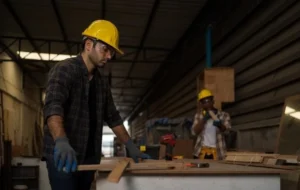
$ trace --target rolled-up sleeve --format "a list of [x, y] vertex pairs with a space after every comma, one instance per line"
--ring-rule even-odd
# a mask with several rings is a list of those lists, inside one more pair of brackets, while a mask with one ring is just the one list
[[72, 79], [72, 73], [74, 73], [71, 68], [70, 64], [61, 63], [57, 63], [57, 65], [50, 70], [52, 71], [49, 72], [47, 84], [45, 94], [45, 103], [43, 111], [44, 113], [44, 120], [46, 124], [48, 118], [53, 115], [58, 115], [64, 117], [64, 105], [69, 96], [69, 92], [71, 87]]
[[224, 116], [223, 123], [226, 128], [227, 129], [231, 129], [231, 118], [229, 114], [230, 113], [224, 112]]
[[118, 126], [123, 125], [123, 121], [120, 115], [118, 110], [116, 108], [113, 99], [110, 87], [107, 84], [106, 92], [107, 90], [106, 97], [107, 95], [106, 105], [104, 113], [104, 119], [105, 121], [111, 129], [112, 128]]

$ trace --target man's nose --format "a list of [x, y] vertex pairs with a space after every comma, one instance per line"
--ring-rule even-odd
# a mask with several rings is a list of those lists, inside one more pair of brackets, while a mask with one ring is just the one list
[[106, 53], [106, 58], [109, 60], [111, 60], [112, 56], [111, 52], [109, 50], [107, 54]]

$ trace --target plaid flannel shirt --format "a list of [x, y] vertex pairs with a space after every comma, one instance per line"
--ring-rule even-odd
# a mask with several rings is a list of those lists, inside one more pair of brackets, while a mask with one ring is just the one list
[[[77, 153], [78, 162], [81, 163], [84, 159], [87, 147], [89, 132], [89, 107], [88, 103], [89, 93], [89, 88], [88, 71], [81, 56], [79, 56], [62, 61], [58, 63], [50, 70], [47, 83], [44, 110], [44, 119], [45, 123], [44, 130], [44, 139], [43, 156], [47, 159], [53, 159], [54, 140], [53, 139], [46, 122], [48, 118], [53, 115], [61, 115], [64, 119], [64, 129], [71, 145]], [[96, 113], [97, 119], [97, 123], [95, 135], [95, 153], [100, 162], [102, 148], [102, 132], [104, 120], [110, 128], [124, 124], [114, 104], [107, 78], [102, 76], [99, 70], [97, 70], [94, 75], [96, 86], [97, 97], [95, 103], [97, 108]]]
[[[222, 132], [218, 129], [217, 128], [216, 137], [216, 147], [218, 159], [221, 160], [225, 158], [226, 150], [226, 145], [224, 135], [231, 127], [231, 122], [230, 115], [226, 112], [218, 110], [217, 114], [216, 115], [222, 122], [225, 125], [226, 129], [224, 132]], [[198, 157], [201, 151], [202, 144], [203, 138], [203, 132], [202, 132], [198, 135], [194, 148], [194, 156], [196, 156]], [[194, 117], [194, 120], [192, 128], [192, 134], [195, 135], [194, 128], [199, 122], [200, 121], [198, 120], [203, 118], [203, 115], [199, 113], [196, 113]]]

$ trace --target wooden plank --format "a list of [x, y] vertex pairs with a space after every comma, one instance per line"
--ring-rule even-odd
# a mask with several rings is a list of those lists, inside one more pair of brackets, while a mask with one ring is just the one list
[[[186, 159], [180, 160], [167, 161], [163, 160], [148, 160], [145, 162], [137, 163], [139, 164], [131, 163], [126, 169], [126, 174], [123, 175], [139, 174], [143, 174], [143, 175], [147, 174], [151, 175], [154, 174], [185, 175], [192, 174], [190, 175], [213, 174], [222, 174], [226, 175], [231, 174], [245, 174], [243, 175], [252, 174], [277, 174], [293, 172], [295, 171], [288, 169], [278, 169], [261, 167], [243, 166], [235, 164], [229, 165], [231, 164], [226, 164], [219, 161], [208, 160], [202, 161], [204, 160]], [[85, 165], [85, 170], [88, 166], [90, 169], [97, 170], [103, 172], [107, 172], [111, 171], [114, 167], [117, 160], [107, 160], [98, 165], [92, 165], [94, 166]], [[210, 166], [207, 168], [194, 168], [186, 167], [186, 164], [191, 162], [202, 163], [209, 163]]]
[[256, 163], [262, 163], [263, 159], [263, 157], [259, 155], [228, 155], [230, 156], [226, 156], [225, 161], [228, 161], [237, 162], [235, 163], [239, 162]]
[[[132, 162], [126, 169], [125, 167], [125, 171], [146, 170], [167, 170], [177, 168], [182, 168], [182, 163], [172, 163], [158, 162], [158, 164], [155, 160], [153, 163], [149, 162], [136, 164], [132, 164]], [[112, 171], [115, 167], [117, 161], [115, 161], [115, 162], [103, 164], [104, 163], [100, 164], [83, 165], [79, 165], [78, 167], [78, 171]]]
[[269, 154], [258, 152], [245, 152], [247, 151], [239, 152], [229, 151], [225, 154], [228, 156], [250, 156], [257, 155], [265, 157], [274, 157], [274, 158], [279, 156], [279, 154]]
[[292, 170], [290, 171], [298, 170], [300, 169], [299, 167], [291, 166], [285, 166], [269, 164], [254, 163], [250, 163], [234, 162], [226, 161], [225, 163], [225, 161], [222, 163], [229, 164], [237, 165], [246, 166], [250, 166], [264, 168], [280, 169], [287, 170]]
[[124, 159], [124, 160], [119, 161], [116, 165], [114, 169], [112, 170], [108, 176], [107, 180], [110, 182], [117, 183], [118, 183], [124, 171], [129, 164], [129, 160]]

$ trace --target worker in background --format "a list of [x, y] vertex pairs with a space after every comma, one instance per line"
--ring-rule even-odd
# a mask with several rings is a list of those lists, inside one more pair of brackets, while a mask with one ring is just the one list
[[[204, 89], [199, 92], [198, 96], [198, 100], [200, 109], [198, 111], [195, 115], [193, 124], [192, 129], [192, 133], [198, 136], [195, 144], [194, 151], [194, 158], [205, 159], [209, 159], [220, 160], [224, 159], [226, 151], [226, 147], [225, 140], [223, 134], [231, 128], [230, 115], [223, 111], [219, 110], [214, 107], [214, 97], [212, 93], [208, 89]], [[210, 110], [218, 117], [215, 121], [209, 112]]]
[[106, 77], [102, 76], [98, 69], [101, 68], [117, 53], [124, 54], [118, 47], [119, 39], [119, 34], [115, 25], [109, 21], [103, 20], [96, 20], [83, 32], [82, 49], [81, 53], [77, 56], [73, 58], [69, 58], [58, 63], [50, 70], [46, 89], [46, 93], [44, 109], [44, 118], [45, 122], [44, 133], [44, 143], [43, 156], [46, 161], [48, 170], [50, 184], [53, 190], [89, 190], [94, 177], [94, 171], [77, 171], [77, 164], [99, 164], [101, 158], [102, 136], [103, 124], [105, 121], [115, 134], [126, 147], [128, 150], [130, 157], [137, 161], [140, 158], [145, 159], [150, 158], [149, 155], [143, 153], [135, 146], [125, 128], [122, 120], [114, 104], [112, 94]]

